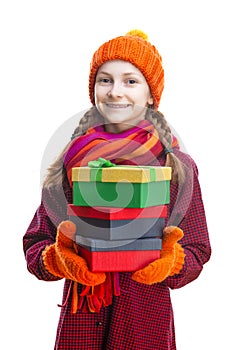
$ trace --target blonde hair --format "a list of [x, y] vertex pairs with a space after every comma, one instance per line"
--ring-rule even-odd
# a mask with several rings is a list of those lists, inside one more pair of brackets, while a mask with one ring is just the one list
[[[64, 180], [66, 173], [63, 162], [63, 158], [72, 140], [77, 137], [85, 134], [88, 129], [95, 126], [99, 125], [104, 124], [104, 120], [95, 107], [93, 106], [88, 110], [80, 120], [78, 125], [75, 129], [72, 136], [71, 140], [66, 146], [61, 153], [53, 163], [49, 166], [43, 185], [45, 187], [56, 186], [61, 185]], [[172, 168], [172, 182], [178, 182], [183, 183], [185, 178], [185, 174], [183, 166], [181, 162], [175, 155], [172, 151], [172, 135], [171, 130], [166, 120], [161, 112], [155, 110], [151, 107], [152, 108], [148, 108], [145, 118], [146, 119], [153, 124], [158, 133], [160, 140], [164, 147], [165, 151], [169, 150], [166, 155], [166, 159], [165, 166], [168, 166]]]
[[172, 168], [172, 182], [176, 182], [183, 183], [185, 179], [185, 171], [184, 167], [182, 163], [179, 159], [174, 153], [172, 149], [172, 133], [170, 128], [163, 114], [157, 110], [154, 110], [152, 106], [152, 108], [148, 108], [148, 111], [145, 118], [153, 124], [159, 135], [159, 139], [164, 147], [166, 158], [165, 166], [168, 166]]

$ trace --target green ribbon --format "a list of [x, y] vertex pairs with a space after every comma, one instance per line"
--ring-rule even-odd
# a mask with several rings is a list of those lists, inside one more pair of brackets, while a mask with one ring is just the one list
[[103, 158], [99, 157], [98, 160], [89, 161], [88, 164], [89, 167], [94, 168], [98, 168], [113, 167], [117, 165], [113, 164], [110, 160], [107, 160]]

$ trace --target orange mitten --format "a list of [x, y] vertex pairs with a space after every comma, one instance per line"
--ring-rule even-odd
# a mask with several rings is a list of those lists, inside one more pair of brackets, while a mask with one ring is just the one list
[[175, 253], [175, 255], [174, 264], [169, 275], [170, 276], [172, 276], [179, 273], [182, 268], [184, 263], [185, 255], [183, 247], [178, 243], [176, 243], [174, 247]]
[[183, 237], [183, 232], [180, 228], [173, 226], [169, 226], [164, 229], [163, 244], [161, 252], [161, 258], [151, 263], [144, 268], [133, 273], [132, 279], [138, 282], [146, 284], [152, 284], [156, 283], [161, 282], [169, 276], [179, 273], [184, 263], [185, 254], [183, 249], [177, 241]]
[[104, 282], [107, 276], [103, 273], [95, 273], [91, 272], [88, 268], [87, 263], [83, 258], [78, 255], [77, 247], [74, 241], [74, 237], [76, 228], [75, 224], [70, 221], [64, 221], [58, 226], [57, 233], [56, 242], [52, 245], [46, 247], [42, 254], [44, 264], [47, 270], [52, 274], [59, 277], [69, 279], [87, 286], [93, 286], [98, 285]]

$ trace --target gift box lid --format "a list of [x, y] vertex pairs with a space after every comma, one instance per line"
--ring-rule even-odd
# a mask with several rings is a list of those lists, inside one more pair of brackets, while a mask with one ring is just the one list
[[67, 211], [68, 216], [76, 216], [90, 218], [97, 218], [107, 220], [122, 220], [122, 218], [126, 219], [145, 218], [163, 218], [167, 217], [167, 213], [168, 209], [166, 205], [153, 206], [144, 208], [128, 208], [106, 207], [94, 207], [76, 206], [72, 204], [68, 204]]
[[98, 182], [120, 182], [141, 183], [145, 183], [149, 182], [160, 181], [171, 180], [171, 167], [159, 166], [137, 166], [129, 165], [125, 166], [119, 165], [120, 166], [106, 167], [91, 167], [87, 166], [83, 167], [76, 167], [72, 168], [72, 181], [85, 182], [89, 182], [93, 181]]
[[126, 240], [108, 241], [110, 240], [95, 239], [78, 235], [76, 235], [76, 243], [80, 245], [85, 247], [87, 249], [93, 251], [119, 251], [142, 250], [161, 250], [162, 248], [162, 239], [160, 238], [146, 238]]

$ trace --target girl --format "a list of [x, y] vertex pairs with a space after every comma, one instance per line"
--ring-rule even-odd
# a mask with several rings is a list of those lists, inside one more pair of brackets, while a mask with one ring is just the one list
[[[161, 56], [155, 47], [149, 43], [145, 34], [140, 31], [135, 30], [105, 43], [94, 53], [90, 68], [89, 83], [89, 95], [93, 106], [85, 113], [73, 134], [71, 141], [54, 163], [50, 167], [43, 186], [41, 203], [23, 239], [24, 249], [28, 270], [38, 278], [47, 281], [54, 281], [65, 277], [63, 301], [55, 345], [55, 349], [109, 349], [176, 350], [173, 314], [169, 290], [182, 287], [194, 280], [198, 277], [205, 263], [209, 260], [211, 251], [197, 168], [191, 157], [180, 151], [178, 141], [173, 135], [164, 117], [158, 110], [160, 100], [164, 85], [164, 73]], [[78, 253], [78, 246], [73, 242], [76, 228], [67, 218], [67, 204], [72, 202], [71, 168], [75, 166], [83, 166], [102, 156], [116, 164], [171, 166], [172, 174], [169, 213], [164, 231], [163, 246], [160, 259], [135, 272], [103, 273], [95, 273], [90, 271], [86, 262]]]

